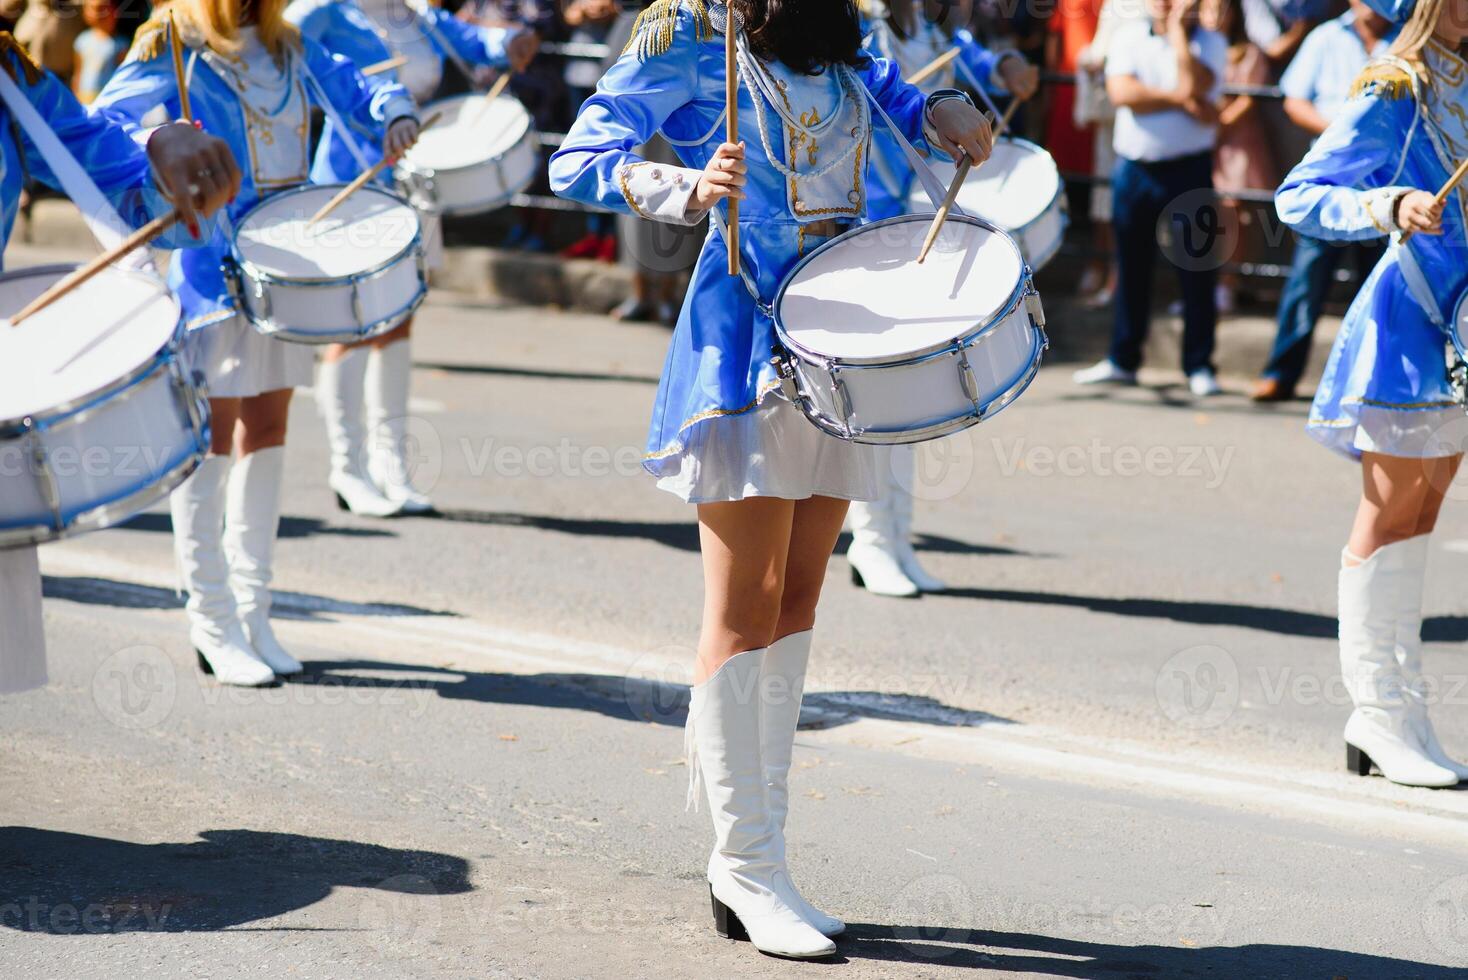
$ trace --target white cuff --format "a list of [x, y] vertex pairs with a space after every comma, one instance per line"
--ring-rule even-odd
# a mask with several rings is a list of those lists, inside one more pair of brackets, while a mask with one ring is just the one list
[[701, 176], [701, 171], [664, 164], [643, 161], [624, 165], [616, 169], [618, 184], [632, 212], [639, 217], [660, 222], [693, 226], [703, 219], [705, 210], [689, 210], [691, 197]]
[[929, 95], [924, 108], [923, 119], [923, 136], [929, 147], [936, 154], [950, 156], [945, 148], [933, 123], [931, 114], [933, 109], [942, 102], [952, 99], [958, 99], [972, 106], [973, 102], [967, 94], [955, 89], [941, 89]]
[[1362, 193], [1361, 202], [1375, 228], [1384, 236], [1402, 230], [1396, 219], [1397, 202], [1414, 188], [1394, 186], [1370, 190]]

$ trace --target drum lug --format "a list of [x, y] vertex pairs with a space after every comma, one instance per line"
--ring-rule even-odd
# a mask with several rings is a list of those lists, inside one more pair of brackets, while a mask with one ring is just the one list
[[800, 397], [795, 377], [795, 371], [787, 356], [779, 347], [774, 347], [771, 362], [775, 369], [781, 394], [793, 404], [799, 404]]
[[51, 513], [54, 531], [61, 532], [65, 526], [60, 491], [46, 455], [45, 447], [41, 439], [41, 430], [30, 416], [22, 420], [21, 427], [27, 442], [38, 493], [43, 503]]
[[1027, 311], [1035, 325], [1043, 331], [1046, 326], [1046, 320], [1040, 295], [1030, 283], [1024, 299]]
[[978, 382], [973, 372], [971, 364], [967, 356], [967, 348], [959, 348], [956, 352], [960, 382], [964, 395], [973, 403], [975, 416], [979, 418], [983, 417], [983, 407], [980, 402], [981, 395]]
[[354, 279], [351, 284], [351, 306], [357, 329], [358, 336], [365, 335], [367, 326], [359, 288], [360, 281]]
[[832, 381], [833, 391], [835, 395], [836, 407], [840, 415], [840, 422], [843, 428], [845, 438], [850, 439], [854, 433], [851, 420], [854, 410], [850, 395], [845, 383], [840, 374], [840, 368], [828, 364], [828, 368]]
[[220, 270], [229, 296], [239, 309], [241, 313], [245, 312], [243, 308], [243, 292], [240, 280], [240, 273], [236, 264], [228, 259], [220, 263]]

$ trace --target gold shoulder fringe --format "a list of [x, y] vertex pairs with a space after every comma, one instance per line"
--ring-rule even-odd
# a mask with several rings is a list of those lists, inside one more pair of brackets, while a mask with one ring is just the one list
[[1358, 98], [1367, 94], [1375, 94], [1390, 100], [1398, 100], [1411, 96], [1413, 92], [1412, 79], [1409, 73], [1397, 65], [1384, 62], [1373, 62], [1367, 66], [1354, 82], [1350, 91], [1351, 98]]
[[713, 28], [704, 0], [657, 0], [641, 12], [633, 26], [632, 35], [622, 54], [635, 51], [639, 60], [666, 53], [673, 44], [679, 7], [686, 4], [695, 21], [696, 40], [701, 42], [712, 37]]
[[[42, 70], [31, 57], [25, 47], [8, 32], [0, 32], [0, 52], [9, 52], [13, 53], [28, 84], [35, 84], [42, 78]], [[9, 58], [5, 58], [2, 63], [6, 72], [15, 78], [14, 66]]]
[[127, 55], [128, 60], [150, 61], [160, 56], [168, 44], [168, 22], [166, 13], [160, 18], [157, 14], [138, 29], [132, 46]]

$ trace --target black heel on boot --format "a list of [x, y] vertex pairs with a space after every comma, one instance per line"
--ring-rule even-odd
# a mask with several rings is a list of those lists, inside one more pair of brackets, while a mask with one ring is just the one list
[[853, 565], [851, 568], [851, 580], [853, 585], [864, 588], [865, 586], [864, 580], [857, 568]]
[[213, 675], [214, 673], [212, 666], [200, 651], [196, 650], [197, 663], [199, 668], [204, 674]]
[[716, 933], [723, 938], [740, 941], [748, 941], [749, 937], [746, 930], [735, 913], [727, 906], [715, 897], [711, 885], [709, 891], [713, 914]]
[[339, 492], [335, 494], [337, 505], [340, 511], [351, 511], [345, 499]]
[[1354, 745], [1346, 743], [1346, 763], [1349, 770], [1360, 776], [1369, 776], [1373, 765], [1371, 757]]

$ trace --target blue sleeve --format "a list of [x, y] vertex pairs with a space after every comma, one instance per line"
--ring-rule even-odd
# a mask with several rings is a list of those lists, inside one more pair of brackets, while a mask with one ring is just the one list
[[1381, 237], [1395, 230], [1391, 216], [1397, 198], [1413, 188], [1389, 185], [1404, 150], [1403, 140], [1416, 104], [1411, 98], [1394, 99], [1370, 90], [1364, 96], [1352, 99], [1288, 176], [1276, 194], [1276, 207], [1282, 221], [1303, 234], [1327, 240], [1358, 241]]
[[508, 43], [517, 30], [495, 27], [481, 27], [460, 20], [442, 8], [432, 7], [422, 13], [431, 28], [428, 37], [437, 49], [446, 44], [452, 48], [452, 52], [440, 51], [445, 55], [453, 54], [469, 64], [494, 68], [508, 68]]
[[310, 71], [320, 85], [325, 97], [350, 128], [371, 145], [380, 144], [389, 124], [396, 119], [415, 116], [416, 106], [406, 88], [392, 77], [376, 76], [370, 79], [364, 77], [354, 63], [347, 59], [331, 53], [314, 41], [303, 39], [306, 60]]
[[953, 33], [953, 41], [959, 49], [957, 60], [960, 70], [967, 76], [969, 84], [987, 91], [1007, 92], [997, 73], [1000, 62], [1006, 57], [1020, 57], [1017, 53], [1010, 51], [996, 53], [983, 46], [968, 28], [963, 28]]
[[[919, 149], [931, 152], [935, 149], [929, 145], [925, 132], [927, 96], [921, 89], [902, 80], [900, 68], [895, 61], [871, 57], [867, 66], [860, 71], [862, 81], [877, 102], [911, 143]], [[873, 120], [873, 127], [886, 125], [879, 117]]]

